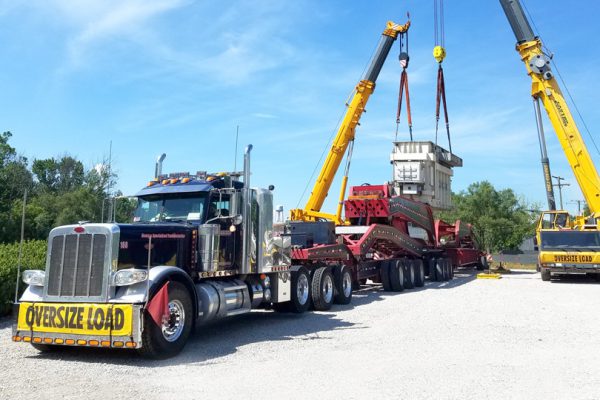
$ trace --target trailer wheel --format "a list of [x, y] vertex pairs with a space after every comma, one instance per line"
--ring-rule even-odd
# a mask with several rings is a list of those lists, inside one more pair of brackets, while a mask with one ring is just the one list
[[302, 313], [308, 310], [310, 303], [310, 293], [311, 283], [310, 276], [307, 269], [305, 267], [301, 267], [296, 270], [291, 272], [291, 301], [289, 307], [289, 311], [296, 313]]
[[311, 290], [314, 309], [318, 311], [326, 311], [330, 309], [333, 303], [334, 297], [334, 288], [333, 275], [328, 267], [320, 267], [315, 270], [312, 279], [312, 285]]
[[435, 281], [441, 281], [445, 280], [444, 264], [444, 260], [442, 258], [438, 258], [437, 260], [436, 258], [435, 269]]
[[443, 281], [448, 281], [450, 278], [450, 263], [448, 259], [444, 258], [443, 260], [442, 258], [443, 266]]
[[486, 256], [481, 256], [480, 258], [480, 262], [478, 265], [478, 270], [482, 271], [483, 270], [489, 269], [489, 264]]
[[402, 266], [404, 270], [404, 287], [407, 289], [411, 289], [415, 287], [415, 271], [412, 264], [410, 260], [406, 258], [402, 259]]
[[389, 266], [389, 273], [390, 285], [392, 290], [398, 292], [402, 292], [405, 288], [405, 276], [403, 264], [403, 260], [391, 260]]
[[542, 281], [550, 281], [551, 279], [551, 271], [547, 268], [541, 268], [541, 277]]
[[436, 259], [434, 258], [428, 258], [427, 261], [428, 277], [431, 282], [432, 282], [436, 281], [436, 277], [435, 273], [436, 267]]
[[391, 283], [390, 280], [390, 276], [391, 262], [388, 260], [383, 260], [379, 262], [380, 266], [380, 272], [381, 282], [384, 290], [387, 291], [392, 291]]
[[352, 275], [349, 267], [343, 265], [339, 265], [334, 268], [334, 272], [335, 294], [334, 301], [338, 304], [350, 304], [352, 297], [352, 292], [353, 288]]
[[423, 260], [420, 259], [416, 259], [412, 261], [414, 270], [415, 270], [415, 287], [423, 287], [425, 284], [425, 270]]
[[182, 350], [186, 343], [191, 331], [193, 323], [193, 308], [190, 293], [184, 285], [176, 281], [170, 281], [168, 286], [169, 310], [169, 317], [162, 322], [161, 326], [157, 325], [148, 312], [144, 312], [144, 329], [142, 333], [142, 346], [137, 352], [146, 358], [162, 359], [174, 356]]

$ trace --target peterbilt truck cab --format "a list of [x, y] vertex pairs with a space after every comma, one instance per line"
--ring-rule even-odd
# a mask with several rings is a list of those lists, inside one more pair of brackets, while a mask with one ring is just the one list
[[217, 319], [247, 312], [255, 308], [288, 306], [298, 312], [308, 309], [308, 272], [300, 267], [292, 268], [290, 258], [290, 239], [273, 228], [273, 189], [249, 188], [250, 145], [245, 154], [243, 182], [239, 173], [199, 174], [174, 174], [156, 177], [136, 194], [138, 203], [131, 223], [82, 223], [54, 228], [49, 235], [46, 271], [24, 271], [22, 277], [27, 286], [16, 306], [13, 341], [30, 343], [40, 350], [50, 350], [62, 345], [137, 349], [141, 354], [156, 358], [170, 356], [180, 351], [193, 329]]

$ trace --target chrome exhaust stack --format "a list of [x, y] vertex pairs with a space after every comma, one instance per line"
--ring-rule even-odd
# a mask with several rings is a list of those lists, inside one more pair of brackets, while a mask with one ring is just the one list
[[162, 164], [164, 160], [166, 157], [166, 153], [162, 153], [159, 157], [158, 155], [155, 166], [155, 179], [158, 179], [162, 173]]
[[244, 154], [244, 169], [243, 174], [244, 178], [243, 197], [243, 205], [242, 209], [243, 219], [243, 230], [242, 259], [239, 272], [242, 274], [250, 273], [251, 269], [251, 254], [250, 250], [252, 230], [251, 213], [251, 194], [252, 192], [250, 188], [250, 154], [253, 147], [250, 143], [246, 148]]

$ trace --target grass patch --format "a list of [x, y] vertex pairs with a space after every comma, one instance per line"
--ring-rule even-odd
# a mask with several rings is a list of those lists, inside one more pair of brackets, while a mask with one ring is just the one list
[[[503, 268], [508, 269], [515, 269], [530, 270], [535, 271], [536, 269], [536, 264], [534, 263], [526, 263], [506, 262], [502, 262], [502, 264]], [[492, 269], [496, 268], [498, 267], [500, 263], [495, 261], [492, 265]]]

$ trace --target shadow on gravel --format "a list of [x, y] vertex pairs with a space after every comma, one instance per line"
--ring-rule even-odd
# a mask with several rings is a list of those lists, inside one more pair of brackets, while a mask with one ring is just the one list
[[477, 273], [480, 272], [474, 269], [468, 268], [466, 269], [461, 269], [455, 270], [455, 274], [453, 279], [449, 281], [441, 282], [434, 282], [427, 280], [425, 287], [412, 289], [407, 293], [413, 292], [417, 292], [425, 290], [436, 289], [450, 289], [458, 287], [466, 284], [471, 282], [477, 278]]
[[[257, 311], [223, 320], [199, 328], [191, 335], [185, 348], [178, 356], [165, 360], [151, 360], [143, 359], [131, 350], [126, 350], [61, 347], [52, 352], [38, 353], [28, 358], [68, 361], [98, 364], [114, 364], [153, 368], [191, 363], [198, 364], [212, 364], [221, 362], [220, 358], [235, 353], [239, 347], [252, 343], [279, 341], [332, 340], [331, 331], [343, 329], [362, 329], [366, 328], [337, 318], [336, 312], [345, 310], [349, 306], [334, 306], [330, 312], [324, 313], [309, 312], [304, 314], [278, 313], [270, 311]], [[378, 295], [366, 297], [373, 297], [371, 301], [377, 300]]]
[[[308, 312], [303, 314], [279, 313], [271, 311], [256, 311], [216, 322], [207, 326], [199, 327], [189, 340], [185, 348], [178, 356], [165, 360], [149, 360], [141, 358], [132, 350], [99, 349], [89, 348], [61, 347], [52, 352], [38, 353], [28, 358], [68, 361], [79, 363], [110, 364], [148, 368], [164, 367], [185, 364], [214, 364], [222, 362], [221, 358], [235, 353], [238, 348], [250, 344], [268, 341], [293, 341], [332, 340], [331, 332], [335, 330], [348, 329], [364, 329], [368, 327], [338, 319], [338, 311], [342, 318], [344, 311], [382, 300], [389, 296], [400, 296], [432, 289], [449, 289], [466, 284], [476, 278], [476, 271], [459, 270], [452, 281], [444, 282], [426, 282], [426, 287], [407, 290], [401, 293], [384, 292], [379, 284], [365, 285], [353, 293], [352, 303], [348, 305], [334, 305], [329, 312]], [[11, 323], [10, 319], [0, 320], [2, 327], [8, 327]], [[14, 344], [20, 346], [25, 344]]]
[[600, 284], [594, 277], [583, 274], [563, 274], [559, 275], [552, 275], [550, 283], [555, 284], [596, 284]]
[[511, 270], [511, 272], [504, 275], [510, 276], [513, 275], [534, 275], [539, 272], [537, 272], [534, 270]]

